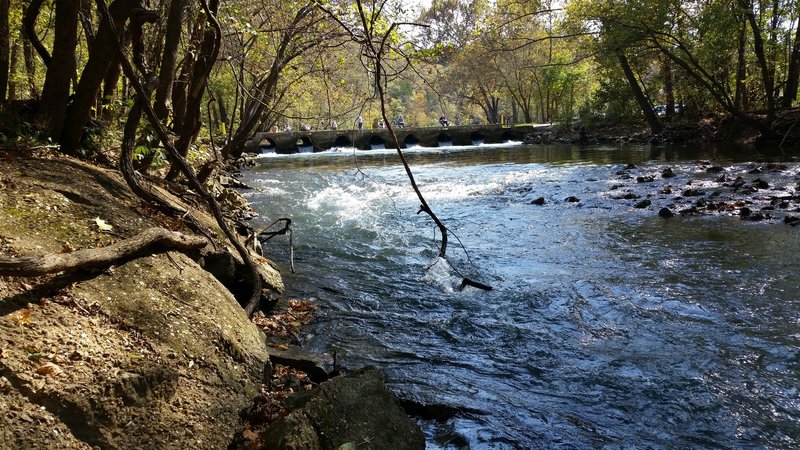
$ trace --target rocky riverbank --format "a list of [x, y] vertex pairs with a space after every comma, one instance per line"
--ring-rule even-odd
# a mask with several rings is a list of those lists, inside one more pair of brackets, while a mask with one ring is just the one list
[[[98, 268], [87, 268], [32, 277], [0, 276], [0, 448], [228, 448], [234, 446], [281, 448], [335, 448], [346, 443], [363, 448], [384, 448], [383, 442], [397, 443], [396, 448], [423, 448], [422, 432], [404, 414], [375, 371], [364, 371], [328, 382], [317, 379], [303, 386], [283, 382], [294, 379], [272, 363], [277, 360], [296, 366], [308, 365], [308, 357], [292, 351], [291, 342], [273, 336], [271, 348], [263, 331], [247, 317], [227, 286], [236, 276], [236, 263], [191, 252], [156, 249]], [[29, 256], [78, 254], [81, 250], [101, 248], [127, 239], [149, 229], [164, 228], [190, 234], [180, 221], [160, 215], [150, 205], [133, 195], [118, 173], [43, 150], [0, 149], [0, 260], [15, 262]], [[287, 394], [281, 400], [280, 425], [251, 428], [239, 415], [259, 408], [254, 403], [279, 383]], [[270, 287], [279, 292], [280, 278], [275, 271]], [[185, 205], [175, 196], [172, 200], [197, 213], [198, 205]], [[321, 370], [316, 363], [308, 371]]]
[[800, 143], [800, 127], [794, 126], [800, 119], [800, 109], [789, 109], [781, 112], [772, 125], [772, 136], [764, 136], [751, 126], [733, 118], [722, 119], [717, 117], [691, 118], [682, 117], [672, 121], [664, 122], [662, 131], [654, 135], [645, 124], [638, 122], [613, 122], [604, 120], [595, 120], [585, 124], [577, 123], [570, 125], [555, 125], [548, 130], [526, 136], [525, 143], [532, 144], [566, 143], [587, 145], [628, 143], [651, 144], [680, 144], [722, 142], [789, 148], [796, 148]]

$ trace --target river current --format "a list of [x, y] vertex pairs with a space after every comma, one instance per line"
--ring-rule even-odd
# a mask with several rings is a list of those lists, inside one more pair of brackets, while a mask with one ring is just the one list
[[[790, 196], [799, 190], [800, 158], [796, 155], [729, 147], [597, 147], [504, 145], [411, 150], [407, 152], [414, 175], [431, 208], [452, 232], [445, 261], [437, 258], [440, 235], [424, 213], [394, 152], [345, 150], [312, 154], [265, 156], [243, 179], [255, 189], [244, 192], [259, 215], [253, 226], [260, 227], [281, 216], [293, 219], [296, 274], [289, 273], [287, 240], [278, 236], [264, 245], [266, 254], [281, 265], [288, 296], [317, 299], [322, 315], [305, 330], [305, 346], [313, 351], [337, 353], [340, 364], [351, 369], [372, 364], [384, 370], [389, 387], [401, 398], [451, 407], [462, 412], [445, 421], [419, 420], [430, 448], [577, 449], [800, 448], [800, 228], [782, 224], [782, 211], [769, 211], [770, 220], [742, 221], [735, 211], [659, 218], [659, 208], [690, 208], [699, 198], [680, 197], [687, 185], [723, 200], [729, 191], [708, 168], [722, 165], [726, 179], [765, 180], [771, 187], [751, 195], [753, 211], [768, 203], [768, 196]], [[494, 290], [459, 289], [463, 276], [492, 286]], [[752, 173], [769, 162], [781, 162], [780, 170]], [[633, 206], [645, 197], [653, 203], [644, 209]], [[675, 178], [660, 177], [665, 168], [672, 168]]]

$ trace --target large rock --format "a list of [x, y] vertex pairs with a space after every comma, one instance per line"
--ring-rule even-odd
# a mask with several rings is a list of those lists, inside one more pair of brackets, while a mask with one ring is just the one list
[[[250, 405], [270, 367], [263, 334], [252, 324], [229, 291], [192, 259], [178, 252], [138, 258], [103, 271], [82, 271], [35, 278], [0, 277], [0, 448], [225, 449], [240, 429], [239, 411]], [[117, 174], [69, 159], [36, 159], [0, 157], [0, 257], [43, 254], [108, 245], [112, 241], [135, 234], [164, 220], [134, 196]], [[113, 235], [99, 231], [96, 217], [113, 227]]]
[[409, 450], [426, 448], [424, 437], [417, 425], [409, 419], [396, 400], [386, 387], [379, 372], [373, 368], [366, 368], [345, 377], [339, 377], [323, 383], [314, 391], [299, 394], [288, 401], [294, 409], [291, 413], [270, 425], [261, 436], [266, 448], [273, 449], [314, 450], [334, 450], [346, 444], [362, 449], [398, 449]]

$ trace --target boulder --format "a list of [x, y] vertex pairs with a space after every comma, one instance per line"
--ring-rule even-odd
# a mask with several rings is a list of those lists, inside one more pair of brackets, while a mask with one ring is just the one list
[[[187, 254], [171, 252], [139, 257], [101, 270], [86, 270], [29, 278], [0, 277], [0, 390], [0, 448], [122, 448], [153, 449], [180, 448], [225, 449], [242, 426], [238, 413], [251, 404], [271, 370], [264, 335], [248, 318], [229, 290]], [[7, 185], [0, 191], [0, 257], [50, 254], [103, 246], [161, 224], [154, 221], [157, 216], [132, 194], [118, 173], [67, 158], [36, 158], [22, 157], [0, 159], [0, 174], [10, 174]], [[111, 235], [99, 227], [99, 220], [114, 231]], [[197, 213], [198, 220], [213, 223]]]
[[273, 449], [314, 450], [334, 450], [349, 444], [362, 450], [371, 449], [425, 449], [425, 439], [419, 427], [409, 419], [395, 398], [385, 386], [381, 374], [374, 368], [365, 368], [347, 376], [335, 378], [321, 384], [313, 391], [300, 393], [286, 400], [287, 405], [293, 409], [288, 415], [273, 422], [261, 435], [265, 448]]

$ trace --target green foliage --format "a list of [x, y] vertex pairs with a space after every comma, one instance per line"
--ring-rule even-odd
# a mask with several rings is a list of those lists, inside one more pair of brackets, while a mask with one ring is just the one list
[[149, 147], [145, 145], [140, 145], [135, 148], [133, 152], [133, 159], [139, 161], [145, 160], [147, 158], [152, 156], [152, 162], [151, 167], [158, 170], [167, 167], [168, 163], [166, 152], [162, 148], [156, 147]]

